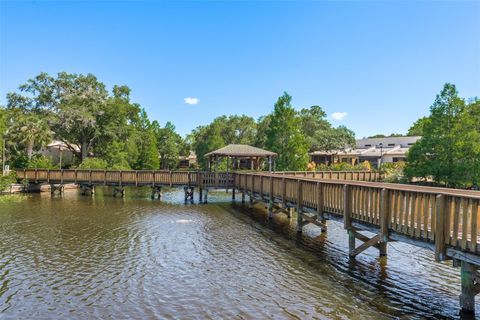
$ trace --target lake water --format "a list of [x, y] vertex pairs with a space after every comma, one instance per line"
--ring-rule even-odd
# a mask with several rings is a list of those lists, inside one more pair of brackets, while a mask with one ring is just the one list
[[459, 318], [458, 296], [460, 292], [459, 270], [446, 263], [433, 263], [433, 253], [397, 242], [388, 245], [389, 258], [377, 258], [378, 251], [370, 249], [353, 261], [347, 255], [347, 235], [340, 224], [329, 221], [329, 232], [323, 235], [316, 226], [306, 226], [301, 237], [295, 233], [295, 220], [279, 214], [269, 223], [262, 207], [250, 210], [229, 203], [229, 196], [223, 192], [209, 193], [209, 205], [183, 205], [183, 192], [173, 191], [166, 193], [162, 201], [149, 199], [149, 189], [127, 189], [127, 199], [113, 198], [109, 189], [99, 190], [94, 198], [79, 195], [76, 190], [66, 192], [65, 196], [51, 198], [50, 194], [0, 197], [0, 319], [84, 319], [88, 318], [119, 319], [367, 319]]

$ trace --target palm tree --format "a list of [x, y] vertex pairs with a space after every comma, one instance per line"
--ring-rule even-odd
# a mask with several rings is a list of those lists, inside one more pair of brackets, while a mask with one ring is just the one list
[[44, 117], [43, 116], [30, 112], [26, 114], [22, 113], [16, 113], [12, 118], [11, 126], [9, 130], [8, 139], [10, 141], [15, 141], [17, 148], [23, 149], [29, 160], [32, 156], [35, 148], [48, 144], [52, 141], [53, 133]]

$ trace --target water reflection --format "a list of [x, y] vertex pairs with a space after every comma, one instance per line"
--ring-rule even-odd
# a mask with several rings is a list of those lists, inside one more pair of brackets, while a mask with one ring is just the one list
[[49, 194], [26, 196], [22, 201], [0, 202], [0, 305], [2, 318], [191, 318], [235, 318], [256, 319], [261, 318], [300, 319], [329, 318], [333, 319], [398, 318], [458, 318], [459, 271], [444, 264], [432, 264], [433, 254], [424, 250], [410, 255], [404, 254], [417, 249], [398, 243], [390, 244], [388, 258], [378, 258], [375, 250], [367, 251], [355, 260], [348, 259], [347, 238], [342, 226], [331, 222], [328, 233], [321, 233], [319, 228], [307, 226], [303, 235], [295, 233], [295, 220], [279, 214], [269, 222], [262, 207], [253, 210], [221, 203], [231, 198], [223, 192], [209, 192], [209, 205], [183, 205], [183, 192], [165, 192], [162, 201], [150, 200], [149, 189], [127, 189], [127, 198], [112, 198], [110, 190], [99, 188], [95, 197], [79, 196], [76, 191], [67, 191], [64, 196], [51, 198]]

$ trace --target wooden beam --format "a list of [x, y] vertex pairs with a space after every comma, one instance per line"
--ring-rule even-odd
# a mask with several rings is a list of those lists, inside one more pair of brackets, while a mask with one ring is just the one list
[[349, 255], [352, 257], [354, 257], [367, 249], [372, 246], [375, 246], [378, 242], [380, 239], [380, 235], [377, 234], [372, 238], [362, 244], [358, 247], [350, 251]]

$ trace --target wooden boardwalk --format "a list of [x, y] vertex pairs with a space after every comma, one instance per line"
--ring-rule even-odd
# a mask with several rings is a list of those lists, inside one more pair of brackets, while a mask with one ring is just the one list
[[[304, 225], [311, 223], [319, 226], [326, 232], [328, 219], [341, 220], [348, 234], [349, 240], [349, 255], [354, 257], [370, 247], [378, 248], [380, 256], [387, 255], [387, 241], [401, 241], [433, 250], [436, 261], [453, 260], [454, 266], [461, 266], [462, 282], [461, 306], [463, 310], [473, 312], [475, 306], [474, 297], [480, 290], [480, 275], [477, 271], [480, 264], [480, 237], [479, 233], [480, 205], [480, 192], [463, 190], [361, 181], [310, 178], [279, 174], [257, 174], [236, 172], [235, 177], [235, 187], [242, 192], [242, 202], [245, 202], [245, 195], [249, 196], [250, 205], [257, 201], [268, 202], [268, 213], [270, 218], [276, 213], [284, 212], [290, 215], [290, 207], [297, 211], [297, 231], [301, 232]], [[373, 237], [365, 235], [363, 231], [373, 232]], [[360, 245], [356, 247], [356, 240], [361, 241]]]
[[[452, 260], [455, 266], [461, 266], [462, 282], [461, 306], [463, 310], [474, 311], [474, 296], [480, 292], [480, 275], [477, 271], [480, 265], [480, 192], [454, 189], [438, 188], [376, 182], [381, 177], [376, 174], [365, 172], [318, 172], [314, 173], [294, 172], [276, 172], [272, 173], [240, 172], [229, 173], [223, 172], [114, 171], [98, 170], [39, 170], [31, 169], [16, 171], [20, 180], [27, 180], [31, 183], [46, 183], [55, 184], [74, 183], [92, 186], [97, 185], [106, 185], [115, 187], [134, 186], [151, 186], [155, 191], [160, 186], [185, 187], [185, 200], [189, 199], [193, 200], [193, 188], [198, 187], [201, 202], [205, 203], [209, 188], [232, 189], [233, 200], [239, 191], [244, 204], [248, 195], [250, 206], [259, 201], [267, 203], [269, 218], [278, 213], [285, 213], [290, 217], [292, 210], [296, 212], [298, 233], [302, 231], [303, 226], [310, 223], [317, 225], [326, 231], [328, 219], [341, 220], [348, 234], [350, 256], [354, 257], [370, 247], [378, 248], [380, 255], [387, 255], [387, 241], [401, 241], [433, 250], [437, 261]], [[366, 235], [364, 231], [373, 232], [374, 236]], [[201, 193], [206, 193], [204, 202]], [[356, 246], [356, 239], [362, 244]]]

